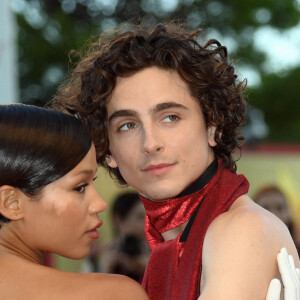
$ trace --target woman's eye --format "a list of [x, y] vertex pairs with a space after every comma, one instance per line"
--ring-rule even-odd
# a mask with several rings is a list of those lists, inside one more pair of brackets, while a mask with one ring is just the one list
[[85, 184], [81, 185], [77, 187], [74, 188], [74, 190], [80, 193], [83, 193], [84, 192], [86, 187], [88, 184]]
[[119, 131], [128, 131], [133, 129], [137, 127], [137, 126], [136, 124], [132, 122], [130, 122], [123, 124], [120, 128], [119, 126]]
[[164, 122], [173, 122], [179, 120], [179, 117], [176, 115], [170, 115], [166, 117], [161, 121]]

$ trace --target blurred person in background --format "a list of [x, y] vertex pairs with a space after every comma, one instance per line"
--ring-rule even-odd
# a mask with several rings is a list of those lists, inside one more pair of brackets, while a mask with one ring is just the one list
[[99, 240], [95, 240], [91, 243], [91, 247], [88, 256], [84, 259], [80, 268], [80, 272], [83, 273], [88, 273], [93, 272], [97, 273], [98, 272], [102, 272], [100, 259], [101, 261], [101, 255], [103, 250], [103, 246], [101, 241]]
[[295, 227], [294, 223], [288, 202], [285, 195], [282, 190], [278, 187], [274, 185], [268, 185], [264, 186], [257, 191], [254, 197], [254, 201], [261, 206], [275, 215], [286, 225], [290, 232], [293, 239], [294, 239], [298, 253], [300, 253], [300, 248], [299, 241], [297, 244], [297, 240], [295, 236]]
[[143, 277], [150, 253], [150, 249], [145, 237], [144, 228], [145, 211], [137, 192], [124, 192], [126, 193], [119, 194], [113, 202], [112, 213], [112, 220], [114, 228], [114, 238], [111, 244], [104, 248], [101, 259], [101, 270], [104, 272], [125, 275], [139, 282], [142, 282]]

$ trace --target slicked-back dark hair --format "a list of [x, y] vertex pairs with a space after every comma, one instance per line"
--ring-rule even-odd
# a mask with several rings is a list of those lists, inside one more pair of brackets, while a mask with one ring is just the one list
[[109, 142], [107, 126], [107, 115], [106, 104], [110, 99], [118, 77], [127, 77], [149, 67], [156, 67], [169, 70], [175, 70], [188, 86], [192, 95], [198, 102], [203, 112], [207, 128], [211, 125], [216, 125], [215, 139], [217, 144], [213, 149], [216, 156], [222, 158], [226, 166], [231, 170], [236, 171], [236, 164], [232, 155], [234, 150], [241, 147], [244, 139], [238, 129], [245, 124], [246, 106], [242, 93], [246, 85], [246, 81], [238, 81], [234, 68], [228, 60], [227, 49], [216, 40], [210, 40], [202, 44], [198, 40], [201, 31], [190, 31], [183, 27], [170, 22], [150, 27], [144, 24], [135, 27], [128, 31], [116, 31], [113, 36], [100, 37], [99, 41], [93, 44], [88, 52], [82, 55], [79, 62], [74, 70], [59, 89], [52, 104], [57, 109], [62, 109], [72, 114], [79, 114], [84, 124], [90, 133], [95, 144], [98, 162], [109, 170], [111, 174], [115, 175], [121, 184], [126, 183], [118, 168], [112, 169], [106, 164], [105, 156], [109, 154]]
[[[22, 104], [11, 104], [7, 105], [0, 105], [0, 186], [9, 185], [19, 189], [26, 194], [34, 196], [38, 195], [44, 186], [62, 177], [74, 168], [87, 154], [91, 146], [91, 139], [79, 120], [72, 116], [48, 109]], [[8, 222], [8, 219], [0, 214], [0, 222]]]

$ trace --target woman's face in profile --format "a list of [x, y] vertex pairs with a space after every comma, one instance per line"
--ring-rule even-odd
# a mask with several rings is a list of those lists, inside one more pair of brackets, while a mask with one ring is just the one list
[[88, 153], [84, 158], [74, 169], [58, 180], [45, 186], [38, 200], [29, 199], [26, 203], [26, 209], [23, 221], [23, 236], [26, 240], [26, 244], [35, 249], [46, 251], [53, 252], [66, 257], [76, 259], [82, 258], [88, 254], [92, 240], [99, 237], [97, 229], [102, 225], [102, 221], [98, 217], [98, 213], [104, 211], [107, 207], [107, 205], [97, 192], [93, 185], [97, 168], [95, 149], [93, 145]]

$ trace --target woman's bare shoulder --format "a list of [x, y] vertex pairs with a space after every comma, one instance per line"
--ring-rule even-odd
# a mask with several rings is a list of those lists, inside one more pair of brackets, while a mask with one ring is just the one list
[[[107, 300], [105, 299], [128, 300], [135, 299], [148, 300], [147, 294], [141, 285], [135, 281], [125, 276], [120, 275], [97, 273], [88, 273], [86, 274], [72, 274], [71, 284], [75, 290], [77, 290], [78, 295], [82, 295], [77, 299], [83, 299], [83, 297], [90, 297], [86, 299], [100, 299]], [[70, 273], [65, 273], [61, 275], [68, 280]]]
[[19, 266], [19, 269], [8, 269], [5, 277], [5, 270], [1, 269], [0, 279], [3, 278], [0, 282], [0, 294], [6, 296], [6, 299], [33, 299], [46, 300], [50, 299], [65, 300], [87, 299], [92, 300], [104, 300], [109, 299], [124, 300], [135, 299], [148, 300], [146, 293], [140, 284], [125, 276], [99, 273], [75, 273], [67, 272], [43, 266], [32, 264], [26, 264]]

